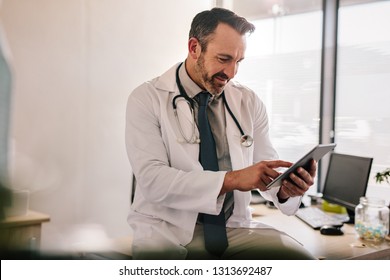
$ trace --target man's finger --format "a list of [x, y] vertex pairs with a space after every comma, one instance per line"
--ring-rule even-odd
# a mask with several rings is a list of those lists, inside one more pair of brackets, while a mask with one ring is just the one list
[[294, 164], [292, 163], [287, 161], [279, 160], [274, 160], [270, 161], [267, 161], [267, 166], [271, 168], [276, 168], [283, 167], [287, 168], [292, 166]]

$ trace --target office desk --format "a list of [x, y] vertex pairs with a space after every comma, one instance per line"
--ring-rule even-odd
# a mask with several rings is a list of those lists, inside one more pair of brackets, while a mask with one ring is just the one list
[[26, 215], [9, 217], [1, 221], [0, 222], [0, 251], [17, 250], [33, 250], [38, 249], [40, 245], [41, 231], [41, 227], [42, 223], [50, 221], [50, 216], [42, 213], [32, 211], [28, 211]]
[[[384, 241], [378, 244], [369, 242], [362, 241], [357, 235], [352, 224], [345, 224], [343, 227], [344, 235], [340, 236], [331, 236], [321, 235], [319, 231], [313, 229], [298, 218], [294, 216], [286, 216], [276, 209], [267, 208], [264, 204], [250, 205], [254, 208], [253, 218], [271, 226], [288, 234], [304, 245], [304, 247], [316, 257], [320, 259], [334, 260], [349, 259], [360, 259], [364, 260], [375, 259], [390, 259], [390, 241]], [[113, 240], [113, 252], [118, 253], [112, 258], [131, 257], [132, 253], [131, 250], [132, 236], [127, 236]]]
[[320, 259], [338, 260], [341, 259], [390, 259], [390, 241], [385, 241], [378, 243], [367, 242], [360, 239], [357, 235], [352, 224], [345, 224], [342, 228], [344, 235], [340, 236], [331, 236], [321, 235], [320, 231], [313, 229], [298, 218], [294, 216], [287, 216], [283, 214], [278, 210], [269, 208], [262, 204], [257, 205], [251, 205], [254, 209], [253, 218], [271, 226], [288, 234], [304, 245], [304, 247], [316, 257]]

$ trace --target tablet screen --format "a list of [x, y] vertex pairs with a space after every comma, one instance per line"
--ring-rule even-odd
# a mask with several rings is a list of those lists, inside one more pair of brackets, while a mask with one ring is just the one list
[[308, 165], [312, 159], [313, 159], [318, 162], [322, 157], [334, 149], [336, 145], [337, 144], [333, 143], [331, 144], [320, 144], [316, 146], [306, 154], [289, 168], [283, 173], [276, 178], [269, 184], [267, 185], [267, 189], [269, 189], [275, 187], [280, 187], [282, 183], [283, 180], [288, 179], [290, 174], [294, 172], [296, 172], [297, 168], [302, 167], [306, 169], [308, 169]]

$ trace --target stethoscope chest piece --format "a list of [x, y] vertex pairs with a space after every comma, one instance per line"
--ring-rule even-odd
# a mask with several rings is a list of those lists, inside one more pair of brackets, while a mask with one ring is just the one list
[[252, 146], [253, 142], [253, 138], [250, 136], [245, 134], [241, 136], [240, 141], [241, 145], [245, 147], [249, 147]]

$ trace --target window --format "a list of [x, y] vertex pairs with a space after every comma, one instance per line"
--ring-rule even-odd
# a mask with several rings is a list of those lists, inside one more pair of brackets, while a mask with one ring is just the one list
[[319, 116], [322, 28], [322, 10], [312, 12], [280, 16], [250, 21], [256, 25], [256, 31], [247, 38], [248, 44], [245, 61], [241, 64], [236, 79], [254, 90], [260, 97], [266, 105], [270, 121], [270, 132], [272, 141], [282, 159], [296, 161], [306, 152], [319, 142]]
[[381, 1], [373, 3], [339, 7], [339, 17], [336, 92], [335, 129], [335, 140], [338, 152], [370, 157], [374, 158], [369, 185], [375, 185], [374, 174], [390, 167], [390, 96], [389, 92], [390, 84], [390, 1]]
[[[270, 131], [272, 140], [282, 159], [296, 161], [304, 152], [319, 142], [320, 122], [326, 116], [320, 116], [321, 64], [322, 31], [323, 19], [322, 4], [330, 2], [314, 1], [297, 1], [257, 2], [253, 0], [226, 1], [237, 14], [247, 17], [256, 27], [256, 32], [249, 36], [246, 58], [241, 65], [236, 79], [253, 89], [260, 97], [266, 105], [270, 120]], [[332, 123], [330, 137], [335, 139], [337, 152], [374, 158], [368, 189], [375, 184], [374, 174], [390, 167], [390, 96], [387, 92], [390, 87], [390, 21], [390, 1], [360, 0], [340, 0], [337, 14], [328, 13], [327, 18], [331, 20], [337, 16], [338, 27], [337, 32], [337, 54], [334, 108], [333, 101], [325, 106], [330, 106], [335, 115], [333, 135], [333, 119], [327, 120]], [[335, 35], [335, 29], [327, 28], [327, 38]], [[327, 87], [333, 89], [333, 77], [326, 80]]]

